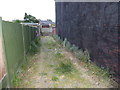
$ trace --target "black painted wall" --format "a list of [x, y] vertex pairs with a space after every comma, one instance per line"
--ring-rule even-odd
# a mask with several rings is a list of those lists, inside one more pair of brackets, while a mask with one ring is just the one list
[[[115, 71], [118, 74], [118, 33], [118, 3], [102, 2], [61, 2], [56, 2], [56, 27], [57, 33], [63, 40], [65, 37], [73, 44], [74, 44], [80, 48], [84, 49], [82, 50], [88, 49], [89, 53], [90, 53], [91, 59], [92, 61], [96, 62], [97, 65], [104, 67], [108, 67], [111, 71]], [[120, 69], [119, 70], [120, 72]], [[119, 74], [120, 76], [120, 73]]]

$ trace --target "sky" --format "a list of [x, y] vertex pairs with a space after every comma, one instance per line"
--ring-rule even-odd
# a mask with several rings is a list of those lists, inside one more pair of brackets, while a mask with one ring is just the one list
[[11, 21], [17, 19], [23, 20], [25, 12], [34, 16], [38, 19], [44, 20], [48, 19], [52, 19], [50, 20], [55, 21], [55, 1], [53, 0], [0, 0], [0, 17], [2, 17], [2, 20], [9, 21]]

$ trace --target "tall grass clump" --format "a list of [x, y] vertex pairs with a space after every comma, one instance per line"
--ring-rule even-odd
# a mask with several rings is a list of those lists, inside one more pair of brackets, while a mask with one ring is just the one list
[[33, 40], [29, 48], [29, 52], [30, 54], [34, 54], [39, 51], [39, 48], [41, 44], [40, 43], [40, 38], [38, 37], [36, 37], [34, 41]]
[[77, 70], [75, 69], [70, 61], [71, 60], [64, 60], [68, 62], [60, 62], [59, 66], [56, 68], [55, 69], [55, 73], [60, 74], [69, 74]]

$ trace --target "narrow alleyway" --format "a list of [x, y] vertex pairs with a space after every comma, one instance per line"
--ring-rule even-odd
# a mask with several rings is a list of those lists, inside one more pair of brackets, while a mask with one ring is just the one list
[[95, 75], [90, 74], [86, 68], [81, 65], [83, 64], [78, 62], [80, 61], [76, 59], [71, 53], [67, 51], [62, 47], [50, 36], [44, 36], [42, 37], [41, 38], [41, 43], [40, 52], [39, 52], [33, 56], [31, 56], [27, 59], [30, 59], [28, 63], [27, 67], [23, 67], [21, 72], [17, 77], [17, 83], [15, 87], [24, 88], [101, 88], [99, 87], [103, 88], [112, 87], [109, 81], [102, 79], [104, 78], [93, 76]]

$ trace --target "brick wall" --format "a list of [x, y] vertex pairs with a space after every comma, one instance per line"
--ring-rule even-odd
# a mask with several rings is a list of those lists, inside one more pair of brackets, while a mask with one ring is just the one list
[[[57, 33], [63, 40], [65, 37], [73, 44], [74, 44], [80, 48], [84, 49], [82, 50], [88, 49], [89, 52], [91, 57], [91, 60], [95, 62], [98, 66], [103, 67], [107, 67], [111, 70], [109, 71], [114, 71], [118, 74], [115, 75], [118, 75], [119, 70], [120, 72], [120, 67], [118, 71], [118, 52], [120, 51], [118, 48], [118, 39], [120, 39], [118, 36], [118, 3], [116, 2], [113, 3], [109, 2], [86, 2], [56, 2], [56, 27]], [[119, 74], [120, 76], [120, 73]]]

